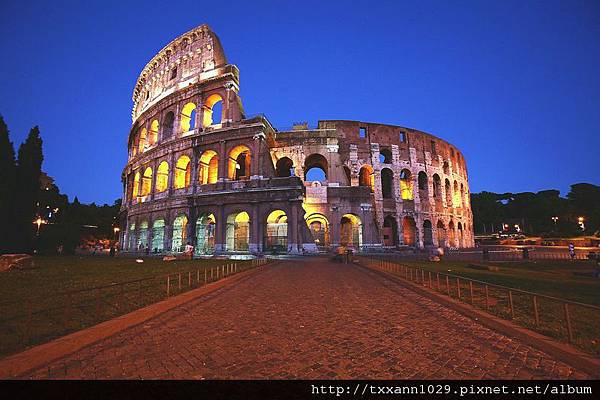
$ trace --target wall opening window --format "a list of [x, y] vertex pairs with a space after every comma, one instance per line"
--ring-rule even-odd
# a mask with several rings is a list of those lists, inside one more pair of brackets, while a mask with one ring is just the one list
[[432, 225], [431, 221], [427, 220], [425, 220], [423, 224], [423, 237], [424, 243], [423, 241], [424, 246], [432, 246], [433, 244], [433, 232]]
[[196, 104], [189, 102], [183, 108], [181, 114], [181, 121], [180, 125], [181, 127], [181, 131], [184, 133], [194, 129], [196, 121]]
[[196, 236], [197, 240], [196, 249], [196, 254], [203, 255], [209, 255], [214, 253], [215, 245], [215, 241], [216, 221], [215, 216], [211, 213], [203, 213], [198, 217], [196, 225]]
[[392, 155], [391, 150], [383, 148], [385, 149], [380, 149], [380, 153], [379, 157], [380, 163], [391, 164], [392, 164]]
[[425, 172], [421, 171], [418, 175], [418, 187], [420, 191], [424, 191], [427, 192], [428, 190], [428, 178]]
[[240, 145], [235, 147], [230, 151], [229, 156], [229, 166], [228, 175], [229, 179], [234, 180], [244, 180], [250, 178], [251, 156], [250, 149], [244, 145]]
[[174, 189], [179, 189], [184, 188], [189, 186], [191, 177], [191, 161], [189, 157], [184, 155], [180, 157], [177, 161], [175, 169], [174, 185]]
[[406, 142], [407, 136], [405, 132], [400, 132], [399, 135], [399, 139], [401, 143], [402, 143]]
[[359, 137], [362, 138], [366, 138], [367, 132], [367, 131], [366, 127], [360, 127], [359, 130]]
[[159, 219], [154, 221], [152, 229], [152, 251], [156, 253], [158, 252], [162, 252], [164, 247], [164, 235], [165, 223], [163, 219]]
[[168, 162], [164, 161], [159, 164], [157, 171], [156, 184], [156, 193], [164, 192], [168, 187], [168, 181], [169, 167]]
[[250, 218], [248, 213], [244, 211], [231, 214], [227, 217], [226, 238], [226, 251], [248, 251], [249, 247], [250, 233]]
[[287, 157], [283, 157], [278, 160], [277, 159], [276, 168], [276, 176], [279, 177], [289, 177], [294, 175], [293, 168], [293, 163], [291, 159]]
[[313, 213], [306, 218], [306, 222], [309, 228], [309, 230], [313, 238], [314, 242], [317, 247], [322, 249], [329, 246], [329, 226], [328, 219], [323, 214], [317, 213]]
[[371, 166], [367, 165], [363, 165], [360, 170], [359, 175], [359, 186], [369, 186], [372, 193], [374, 189], [374, 174], [373, 169]]
[[147, 167], [144, 171], [142, 179], [142, 185], [141, 196], [147, 196], [151, 193], [152, 189], [152, 180], [153, 172], [151, 168]]
[[306, 158], [304, 167], [305, 175], [305, 181], [310, 182], [316, 181], [323, 182], [327, 180], [328, 176], [328, 163], [326, 158], [320, 154], [314, 153], [316, 154], [312, 154]]
[[220, 124], [222, 120], [222, 100], [221, 96], [217, 94], [213, 94], [207, 98], [203, 106], [203, 127], [205, 128], [214, 125]]
[[218, 167], [219, 157], [215, 151], [211, 150], [206, 150], [202, 155], [199, 160], [199, 169], [198, 178], [200, 184], [212, 184], [217, 182], [218, 178]]
[[149, 134], [151, 146], [158, 142], [158, 138], [159, 124], [158, 120], [154, 120], [151, 122]]
[[177, 76], [177, 67], [176, 67], [171, 70], [171, 74], [170, 78], [171, 80], [176, 78]]
[[287, 252], [287, 235], [288, 229], [287, 220], [287, 216], [285, 212], [281, 210], [275, 210], [270, 213], [267, 218], [265, 242], [265, 250], [273, 252]]
[[174, 121], [175, 117], [173, 112], [169, 111], [165, 116], [163, 123], [163, 130], [162, 137], [164, 138], [168, 138], [172, 136], [174, 125]]
[[436, 154], [436, 142], [432, 140], [431, 143], [431, 150], [432, 154]]
[[183, 215], [179, 215], [175, 220], [173, 224], [172, 239], [172, 245], [171, 250], [174, 252], [183, 252], [184, 248], [187, 243], [187, 227], [188, 221], [187, 216]]
[[144, 151], [145, 151], [147, 139], [147, 130], [144, 128], [140, 131], [139, 140], [138, 144], [139, 146], [138, 152], [141, 153]]
[[362, 245], [362, 223], [359, 217], [353, 214], [345, 214], [340, 221], [340, 244], [345, 247], [353, 247], [357, 249]]
[[442, 197], [441, 194], [441, 180], [438, 174], [434, 174], [433, 177], [433, 197], [435, 198], [436, 202], [441, 202]]
[[411, 217], [403, 217], [402, 223], [403, 229], [403, 241], [404, 245], [411, 246], [415, 246], [417, 238], [416, 225], [415, 220]]
[[134, 178], [132, 189], [132, 194], [131, 199], [135, 198], [139, 195], [140, 183], [141, 176], [139, 171], [135, 173]]

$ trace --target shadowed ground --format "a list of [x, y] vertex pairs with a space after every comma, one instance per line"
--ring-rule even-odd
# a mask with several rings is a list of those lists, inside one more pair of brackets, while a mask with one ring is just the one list
[[382, 379], [465, 378], [587, 378], [584, 374], [542, 352], [493, 331], [392, 281], [356, 266], [334, 264], [322, 258], [276, 264], [233, 285], [172, 310], [142, 325], [131, 328], [24, 376], [38, 378], [194, 378], [198, 379], [307, 378], [378, 378]]

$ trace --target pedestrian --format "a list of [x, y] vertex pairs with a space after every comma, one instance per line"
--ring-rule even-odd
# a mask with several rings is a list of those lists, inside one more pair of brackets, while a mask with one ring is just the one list
[[116, 250], [114, 245], [111, 245], [109, 252], [109, 256], [112, 257], [116, 256], [115, 255]]
[[190, 261], [193, 257], [194, 250], [194, 246], [190, 243], [192, 242], [188, 242], [185, 248], [185, 251], [186, 257], [190, 259]]
[[571, 260], [574, 260], [575, 258], [575, 247], [573, 243], [571, 242], [570, 244], [569, 242], [568, 249]]

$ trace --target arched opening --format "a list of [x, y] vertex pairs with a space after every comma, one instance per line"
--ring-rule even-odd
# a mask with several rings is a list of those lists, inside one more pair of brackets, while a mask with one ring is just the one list
[[152, 251], [156, 253], [164, 251], [164, 243], [165, 223], [164, 219], [158, 219], [154, 221], [152, 229]]
[[134, 178], [131, 197], [132, 199], [137, 198], [140, 192], [139, 193], [140, 185], [140, 180], [141, 178], [140, 173], [139, 171], [135, 173]]
[[267, 251], [278, 252], [287, 252], [287, 233], [288, 231], [287, 216], [285, 212], [281, 210], [273, 210], [267, 217], [265, 244], [265, 248]]
[[434, 174], [433, 177], [433, 196], [436, 202], [437, 203], [442, 201], [441, 190], [441, 180], [438, 174]]
[[148, 222], [144, 220], [140, 224], [138, 234], [138, 240], [137, 247], [138, 251], [143, 251], [147, 249], [148, 247]]
[[195, 128], [196, 118], [196, 104], [190, 102], [185, 104], [182, 110], [181, 115], [181, 122], [180, 124], [181, 128], [181, 132], [184, 133], [192, 130]]
[[175, 169], [174, 184], [174, 189], [179, 189], [187, 187], [190, 185], [191, 173], [191, 161], [189, 157], [183, 154], [177, 161]]
[[322, 249], [323, 248], [328, 247], [330, 243], [329, 238], [329, 224], [327, 218], [322, 214], [318, 213], [314, 213], [306, 218], [306, 222], [310, 231], [314, 241], [317, 247]]
[[461, 204], [460, 192], [459, 189], [458, 183], [455, 179], [453, 186], [454, 187], [453, 194], [453, 203], [455, 208], [459, 208]]
[[286, 157], [283, 157], [278, 160], [277, 159], [276, 168], [276, 176], [279, 177], [288, 177], [293, 176], [293, 162], [290, 158]]
[[156, 193], [164, 192], [168, 187], [168, 182], [169, 166], [166, 161], [162, 161], [159, 165], [157, 170], [156, 185]]
[[443, 172], [445, 175], [449, 175], [449, 165], [447, 161], [444, 161], [443, 166]]
[[418, 182], [419, 194], [421, 201], [425, 201], [427, 200], [429, 195], [428, 190], [428, 178], [426, 173], [422, 171], [418, 173]]
[[229, 163], [228, 174], [230, 180], [244, 180], [249, 179], [250, 175], [251, 157], [250, 149], [243, 145], [238, 145], [231, 150], [229, 154], [228, 165]]
[[215, 216], [211, 213], [203, 213], [198, 217], [196, 225], [196, 236], [197, 240], [196, 247], [196, 253], [200, 255], [209, 255], [214, 253], [215, 247], [215, 241], [216, 221]]
[[379, 158], [380, 163], [391, 164], [392, 164], [392, 154], [390, 150], [385, 148], [384, 149], [380, 149], [380, 153]]
[[248, 213], [244, 211], [236, 213], [230, 214], [227, 219], [226, 240], [226, 251], [248, 251], [249, 247], [250, 233], [250, 217]]
[[346, 180], [344, 187], [345, 186], [351, 186], [351, 171], [349, 167], [345, 166], [343, 166], [344, 173]]
[[172, 240], [172, 244], [171, 248], [173, 252], [183, 252], [186, 244], [187, 244], [187, 228], [188, 220], [186, 216], [182, 214], [175, 219], [173, 223]]
[[150, 140], [152, 144], [154, 144], [158, 142], [159, 125], [159, 121], [154, 119], [151, 123], [150, 128]]
[[314, 153], [316, 154], [312, 154], [305, 159], [304, 167], [305, 175], [305, 181], [310, 182], [316, 181], [323, 182], [328, 179], [328, 163], [326, 158], [320, 154]]
[[175, 116], [173, 112], [169, 111], [165, 116], [164, 118], [162, 132], [162, 138], [166, 139], [167, 138], [171, 137], [173, 133]]
[[403, 218], [403, 241], [404, 245], [411, 246], [416, 246], [416, 225], [415, 220], [411, 217], [407, 216]]
[[397, 225], [395, 217], [391, 216], [387, 216], [384, 218], [383, 229], [383, 242], [384, 246], [395, 246], [398, 242], [397, 229]]
[[346, 214], [341, 218], [340, 225], [340, 245], [346, 247], [353, 247], [358, 249], [362, 244], [362, 224], [360, 218], [353, 214]]
[[448, 243], [450, 247], [456, 247], [455, 227], [453, 221], [450, 221], [448, 227]]
[[465, 200], [465, 195], [464, 186], [461, 182], [460, 187], [460, 199], [461, 199], [460, 203], [462, 208], [464, 208], [466, 207]]
[[142, 185], [141, 196], [147, 196], [151, 193], [152, 189], [152, 178], [153, 172], [151, 168], [147, 167], [144, 171], [142, 179]]
[[432, 225], [431, 221], [427, 220], [425, 220], [423, 224], [423, 230], [424, 238], [423, 236], [424, 242], [424, 246], [432, 246], [433, 244], [433, 236]]
[[135, 251], [137, 246], [136, 247], [137, 243], [135, 232], [136, 232], [136, 226], [134, 221], [130, 225], [129, 229], [128, 238], [128, 249], [131, 251]]
[[393, 174], [392, 170], [388, 168], [381, 169], [381, 178], [382, 194], [383, 198], [393, 198]]
[[359, 186], [366, 186], [370, 188], [371, 192], [374, 190], [374, 175], [373, 168], [369, 165], [363, 165], [360, 170], [359, 173]]
[[457, 226], [458, 230], [458, 242], [459, 240], [458, 246], [462, 248], [463, 246], [464, 248], [464, 241], [463, 228], [461, 223], [459, 222]]
[[143, 128], [139, 134], [138, 151], [140, 153], [144, 152], [146, 148], [147, 138], [147, 132], [146, 128]]
[[218, 167], [219, 159], [218, 155], [215, 151], [211, 150], [206, 150], [202, 155], [199, 160], [199, 169], [198, 178], [200, 184], [212, 184], [217, 182], [218, 178]]
[[217, 94], [213, 94], [206, 99], [203, 106], [203, 128], [205, 128], [214, 125], [220, 124], [222, 120], [222, 97]]
[[404, 200], [414, 200], [413, 187], [413, 180], [411, 172], [407, 169], [403, 169], [400, 174], [400, 178], [401, 198]]
[[437, 234], [438, 246], [441, 247], [446, 247], [446, 230], [444, 225], [442, 221], [438, 219], [437, 226]]
[[445, 190], [446, 206], [448, 207], [452, 207], [452, 190], [450, 182], [446, 177], [445, 182]]

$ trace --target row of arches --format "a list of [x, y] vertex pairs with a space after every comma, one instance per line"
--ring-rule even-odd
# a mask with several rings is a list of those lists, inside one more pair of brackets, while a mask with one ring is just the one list
[[[158, 118], [152, 119], [148, 127], [144, 127], [140, 128], [133, 138], [133, 142], [129, 149], [132, 157], [143, 152], [157, 144], [161, 140], [169, 139], [174, 133], [183, 134], [196, 129], [198, 107], [196, 103], [192, 102], [188, 102], [183, 106], [179, 115], [179, 127], [174, 126], [177, 120], [175, 111], [167, 111], [162, 118], [162, 123], [160, 123]], [[200, 108], [202, 116], [201, 124], [203, 129], [220, 124], [223, 118], [223, 100], [220, 94], [211, 94], [204, 102]]]
[[[450, 221], [446, 227], [442, 220], [438, 220], [435, 229], [435, 236], [437, 240], [437, 245], [441, 247], [465, 247], [465, 235], [464, 231], [469, 229], [460, 222], [458, 222], [455, 227], [454, 221]], [[417, 227], [414, 218], [406, 216], [402, 219], [403, 237], [403, 241], [404, 245], [412, 246], [416, 246], [418, 241], [417, 232]], [[432, 222], [426, 218], [423, 223], [422, 227], [423, 231], [423, 246], [434, 246], [434, 228]], [[389, 218], [395, 227], [395, 219], [389, 215], [386, 220]]]
[[[227, 177], [231, 180], [240, 180], [249, 179], [251, 167], [251, 153], [249, 148], [244, 145], [239, 145], [230, 150], [228, 157], [227, 170], [228, 172]], [[198, 158], [197, 179], [200, 185], [217, 183], [219, 176], [219, 156], [217, 152], [213, 150], [207, 150]], [[173, 174], [173, 189], [182, 189], [190, 186], [193, 178], [193, 164], [191, 158], [187, 155], [181, 155], [175, 163]], [[134, 173], [131, 188], [131, 198], [135, 198], [138, 196], [146, 196], [152, 193], [153, 177], [153, 169], [150, 167], [144, 167]], [[166, 191], [169, 186], [169, 165], [167, 161], [161, 161], [156, 170], [155, 193], [160, 193]]]

